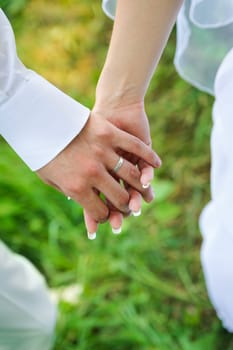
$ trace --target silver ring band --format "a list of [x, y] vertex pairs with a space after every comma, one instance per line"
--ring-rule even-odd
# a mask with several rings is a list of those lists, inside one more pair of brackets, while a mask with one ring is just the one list
[[121, 157], [120, 157], [117, 163], [113, 169], [113, 172], [117, 173], [122, 166], [123, 165], [124, 159]]

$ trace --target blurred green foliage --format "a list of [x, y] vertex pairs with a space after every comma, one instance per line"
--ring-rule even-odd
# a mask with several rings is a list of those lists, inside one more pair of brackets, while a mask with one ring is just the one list
[[26, 4], [29, 0], [0, 0], [0, 8], [2, 8], [6, 14], [10, 15], [8, 16], [13, 16], [19, 14], [24, 8]]
[[[1, 139], [0, 176], [0, 237], [14, 250], [26, 256], [46, 275], [49, 285], [54, 288], [76, 283], [83, 286], [83, 292], [74, 305], [64, 301], [60, 303], [60, 315], [57, 329], [56, 350], [110, 350], [194, 350], [209, 349], [214, 350], [233, 349], [233, 338], [222, 329], [208, 300], [202, 275], [199, 257], [201, 239], [198, 227], [198, 218], [201, 210], [209, 198], [209, 145], [212, 97], [198, 91], [180, 79], [174, 69], [172, 62], [175, 48], [175, 31], [171, 37], [160, 64], [151, 83], [146, 99], [146, 107], [150, 120], [153, 144], [163, 161], [163, 167], [156, 174], [153, 185], [157, 198], [153, 204], [143, 206], [142, 216], [138, 218], [129, 218], [124, 222], [123, 235], [113, 236], [107, 224], [100, 227], [96, 241], [91, 242], [87, 240], [80, 207], [59, 193], [45, 185], [21, 162], [5, 142]], [[91, 107], [94, 101], [95, 86], [104, 61], [113, 23], [102, 13], [100, 1], [82, 0], [59, 0], [55, 1], [35, 0], [27, 2], [21, 0], [5, 1], [1, 0], [1, 4], [13, 18], [12, 22], [16, 35], [19, 55], [28, 67], [36, 70], [79, 101]]]

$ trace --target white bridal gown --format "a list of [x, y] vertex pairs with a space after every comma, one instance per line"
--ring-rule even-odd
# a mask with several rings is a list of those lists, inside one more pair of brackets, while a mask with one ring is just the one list
[[[213, 127], [211, 139], [211, 200], [202, 213], [200, 220], [200, 226], [203, 237], [201, 256], [202, 264], [209, 296], [224, 327], [229, 331], [233, 332], [233, 0], [185, 0], [177, 19], [177, 44], [174, 62], [177, 70], [182, 77], [198, 88], [215, 96], [215, 101], [213, 109]], [[106, 14], [113, 19], [116, 6], [116, 0], [103, 0], [103, 8]]]
[[[211, 184], [212, 198], [201, 216], [200, 225], [203, 236], [202, 263], [210, 298], [225, 328], [233, 332], [233, 185], [233, 136], [233, 0], [186, 0], [180, 12], [177, 22], [177, 49], [175, 57], [175, 65], [181, 76], [202, 90], [212, 93], [216, 97], [213, 112], [214, 125], [211, 140], [212, 155]], [[81, 130], [89, 115], [89, 109], [69, 98], [39, 76], [23, 66], [16, 55], [14, 38], [10, 24], [0, 9], [0, 132], [31, 169], [36, 170], [55, 156]], [[50, 299], [44, 279], [26, 259], [11, 252], [4, 244], [0, 242], [0, 350], [47, 350], [51, 348], [56, 317], [56, 308]], [[117, 0], [103, 0], [104, 11], [113, 18]], [[59, 116], [59, 123], [54, 123], [52, 119], [54, 115]], [[33, 115], [33, 122], [29, 117]]]

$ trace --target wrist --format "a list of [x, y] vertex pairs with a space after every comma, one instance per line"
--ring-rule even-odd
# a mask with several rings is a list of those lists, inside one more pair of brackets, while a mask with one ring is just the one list
[[105, 106], [105, 108], [111, 108], [122, 107], [134, 104], [139, 104], [144, 103], [144, 98], [145, 92], [142, 86], [140, 86], [132, 77], [131, 73], [129, 77], [127, 73], [122, 74], [119, 72], [113, 71], [112, 69], [105, 66], [102, 72], [97, 85], [96, 90], [96, 106]]
[[133, 120], [133, 114], [136, 113], [145, 113], [144, 104], [144, 100], [129, 100], [127, 97], [127, 100], [121, 100], [123, 99], [117, 100], [118, 99], [106, 100], [96, 100], [92, 112], [98, 115], [102, 118], [105, 118], [111, 121], [115, 124], [114, 120], [121, 120], [121, 116], [124, 115], [131, 115], [130, 119], [132, 118]]
[[[128, 126], [133, 124], [138, 117], [141, 116], [144, 118], [146, 114], [144, 107], [144, 101], [137, 102], [133, 103], [122, 104], [121, 102], [118, 104], [110, 104], [105, 102], [96, 102], [94, 106], [92, 111], [98, 118], [102, 119], [106, 119], [110, 122], [119, 128], [128, 132]], [[135, 120], [135, 116], [137, 116], [136, 118]]]

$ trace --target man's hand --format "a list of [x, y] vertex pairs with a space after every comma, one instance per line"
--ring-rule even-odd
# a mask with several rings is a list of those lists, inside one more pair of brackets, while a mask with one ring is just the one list
[[[97, 113], [93, 112], [85, 126], [79, 135], [55, 158], [44, 167], [40, 169], [37, 173], [45, 182], [56, 188], [82, 205], [85, 210], [89, 213], [95, 222], [105, 222], [109, 215], [109, 210], [107, 205], [99, 198], [99, 193], [103, 193], [104, 195], [118, 211], [127, 214], [129, 211], [129, 194], [125, 188], [110, 174], [114, 168], [119, 159], [119, 152], [126, 154], [132, 154], [148, 163], [154, 167], [158, 166], [159, 160], [158, 156], [146, 145], [140, 140], [124, 131], [119, 129], [106, 119], [98, 117]], [[140, 171], [133, 164], [125, 159], [123, 165], [117, 174], [123, 180], [142, 194], [146, 192], [142, 187], [140, 183]]]

